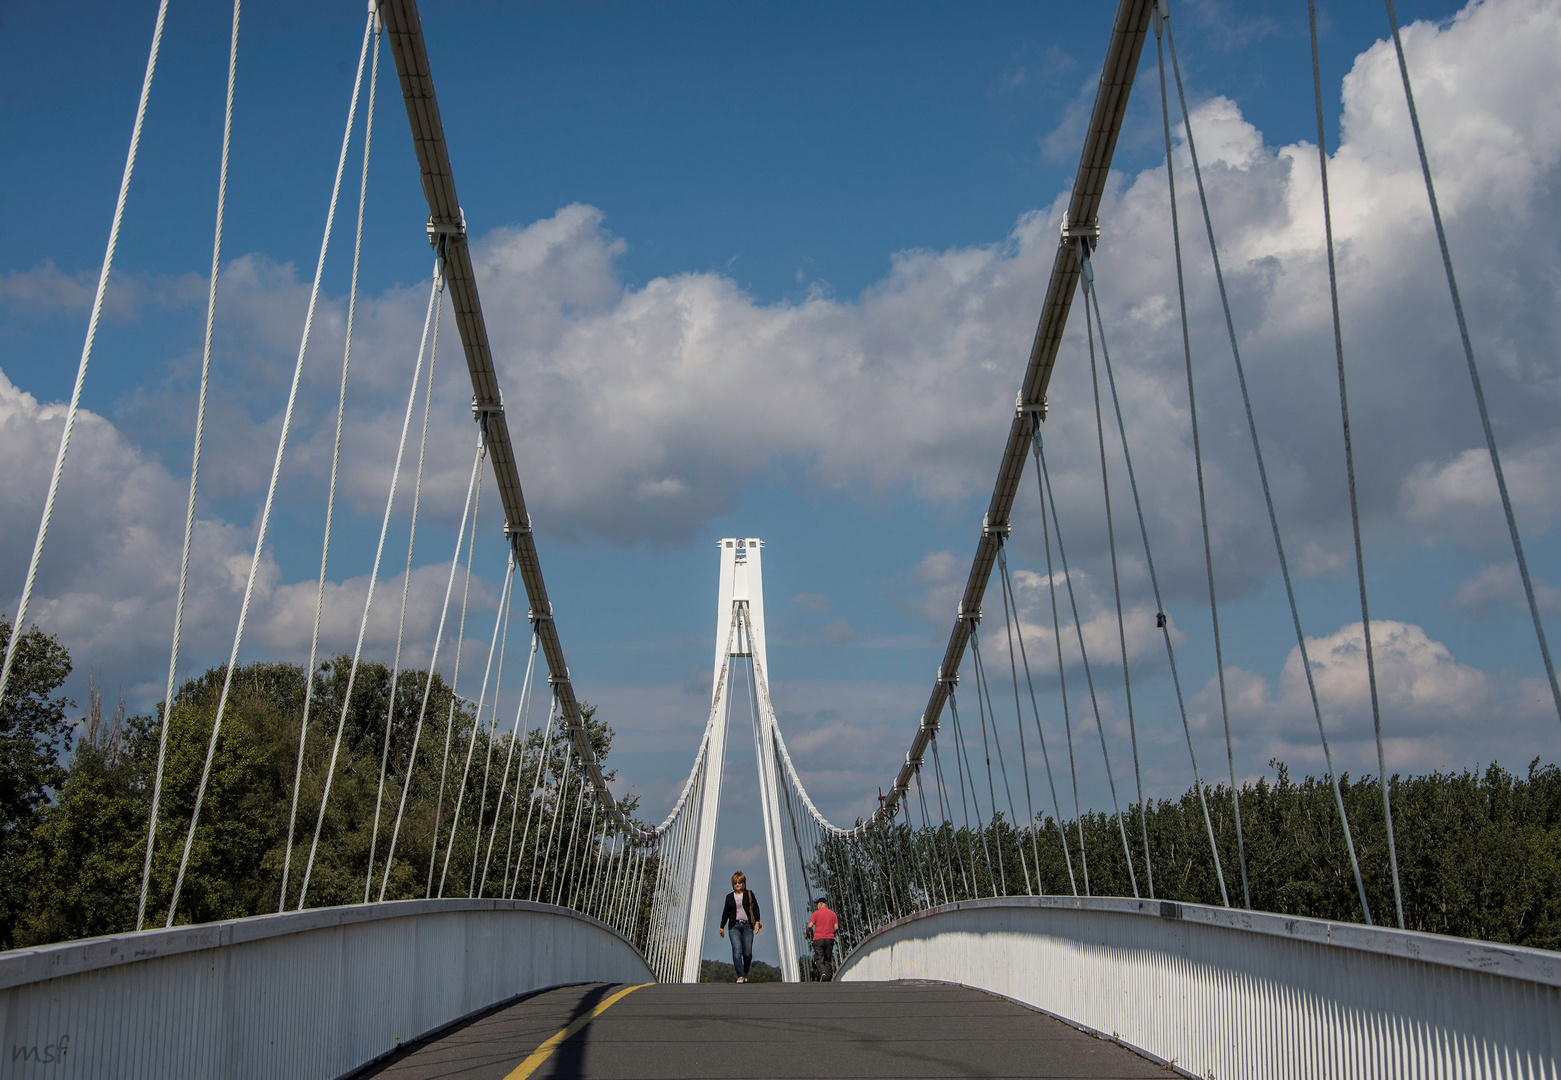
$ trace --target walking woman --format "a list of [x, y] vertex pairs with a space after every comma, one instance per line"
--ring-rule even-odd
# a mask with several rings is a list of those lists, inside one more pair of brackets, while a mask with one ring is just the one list
[[759, 901], [747, 888], [745, 875], [739, 870], [731, 877], [732, 891], [726, 895], [719, 931], [720, 936], [725, 937], [728, 924], [732, 931], [730, 942], [737, 983], [746, 983], [746, 975], [752, 963], [752, 948], [754, 935], [762, 929]]

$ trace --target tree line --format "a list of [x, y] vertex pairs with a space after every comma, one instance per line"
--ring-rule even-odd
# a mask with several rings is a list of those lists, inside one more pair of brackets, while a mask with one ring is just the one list
[[[824, 838], [808, 865], [810, 878], [838, 904], [846, 949], [882, 922], [933, 903], [1006, 894], [1129, 896], [1154, 894], [1159, 899], [1242, 907], [1243, 885], [1231, 788], [1219, 784], [1204, 790], [1226, 890], [1222, 895], [1198, 790], [1126, 809], [1121, 816], [1093, 811], [1062, 823], [1042, 813], [1033, 828], [1016, 828], [1000, 814], [983, 825], [927, 827], [902, 823], [867, 842]], [[1493, 763], [1482, 771], [1438, 772], [1389, 780], [1406, 929], [1556, 950], [1561, 948], [1561, 769], [1535, 759], [1521, 776]], [[1345, 922], [1365, 922], [1331, 786], [1325, 776], [1293, 780], [1283, 762], [1270, 761], [1276, 777], [1242, 785], [1238, 797], [1252, 909]], [[1341, 775], [1340, 785], [1374, 922], [1397, 925], [1380, 780]]]
[[[298, 907], [306, 871], [308, 907], [397, 899], [504, 895], [603, 910], [602, 880], [626, 865], [622, 852], [600, 846], [602, 825], [577, 754], [548, 720], [549, 696], [539, 692], [524, 739], [510, 739], [511, 714], [494, 721], [490, 705], [479, 722], [474, 704], [455, 695], [439, 674], [360, 662], [347, 695], [351, 657], [328, 659], [308, 678], [300, 665], [261, 662], [235, 670], [179, 897], [176, 925], [244, 917]], [[157, 716], [127, 715], [123, 703], [108, 711], [95, 684], [84, 717], [60, 691], [72, 664], [60, 642], [32, 628], [21, 638], [8, 696], [0, 709], [0, 948], [15, 948], [135, 929], [164, 713], [170, 718], [144, 925], [163, 926], [179, 868], [227, 668], [221, 665], [183, 683]], [[616, 881], [635, 928], [644, 929], [653, 861], [636, 903], [627, 895], [634, 879]], [[610, 754], [613, 730], [586, 705], [587, 728], [598, 762]], [[308, 728], [300, 768], [299, 733], [311, 681]], [[0, 619], [0, 655], [8, 645], [12, 627]], [[328, 773], [332, 779], [326, 813], [318, 817]]]
[[[626, 868], [621, 849], [601, 850], [580, 764], [556, 733], [546, 737], [547, 699], [540, 694], [523, 739], [511, 742], [506, 716], [496, 732], [436, 674], [360, 662], [348, 699], [349, 657], [335, 657], [307, 676], [297, 664], [253, 663], [236, 670], [176, 912], [178, 924], [244, 917], [298, 906], [305, 869], [310, 907], [384, 899], [505, 895], [587, 906], [593, 874]], [[163, 712], [170, 716], [145, 925], [162, 926], [179, 866], [226, 668], [220, 666], [184, 682], [156, 716], [129, 716], [92, 691], [84, 715], [61, 692], [72, 662], [59, 641], [32, 628], [19, 641], [10, 690], [0, 710], [0, 949], [127, 931], [135, 927]], [[1061, 823], [1043, 813], [1032, 828], [1017, 828], [1000, 815], [977, 828], [897, 826], [849, 847], [825, 839], [806, 867], [814, 892], [827, 892], [840, 915], [843, 947], [886, 917], [954, 899], [1031, 892], [1124, 896], [1149, 895], [1149, 869], [1159, 898], [1207, 904], [1223, 903], [1197, 790], [1115, 814], [1088, 813]], [[1535, 760], [1521, 776], [1497, 767], [1390, 779], [1406, 924], [1409, 929], [1561, 950], [1561, 770]], [[1274, 777], [1241, 786], [1240, 805], [1252, 908], [1340, 921], [1364, 921], [1331, 789], [1325, 778], [1296, 779], [1276, 760]], [[1396, 922], [1378, 779], [1341, 777], [1341, 789], [1376, 923]], [[1230, 904], [1244, 902], [1231, 790], [1222, 784], [1204, 789]], [[619, 878], [627, 936], [647, 941], [656, 875], [653, 855]], [[613, 730], [587, 707], [588, 729], [598, 761], [610, 754]], [[337, 758], [326, 812], [313, 836], [332, 755]], [[299, 731], [311, 682], [310, 720], [299, 773]], [[0, 618], [0, 654], [10, 644], [11, 626]], [[389, 762], [380, 799], [381, 759]]]

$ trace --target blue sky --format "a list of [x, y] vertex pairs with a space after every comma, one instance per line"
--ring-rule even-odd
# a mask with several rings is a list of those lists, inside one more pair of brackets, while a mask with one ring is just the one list
[[[776, 706], [826, 811], [840, 821], [866, 812], [901, 760], [935, 670], [1007, 427], [1112, 13], [1105, 4], [730, 4], [428, 5], [425, 32], [550, 585], [579, 691], [615, 718], [621, 771], [655, 817], [673, 799], [705, 718], [718, 537], [763, 536]], [[1324, 92], [1335, 178], [1374, 616], [1398, 625], [1389, 768], [1421, 770], [1553, 757], [1557, 731], [1491, 494], [1482, 485], [1480, 440], [1406, 130], [1394, 109], [1380, 8], [1321, 4]], [[173, 6], [115, 269], [116, 286], [83, 400], [95, 415], [67, 472], [67, 509], [43, 566], [36, 617], [142, 709], [160, 696], [209, 253], [229, 14], [218, 5]], [[1358, 630], [1314, 198], [1315, 134], [1304, 4], [1176, 3], [1172, 13], [1291, 555], [1299, 567], [1303, 622], [1328, 660], [1325, 697], [1349, 769], [1376, 771], [1348, 629]], [[1555, 612], [1555, 305], [1558, 157], [1552, 127], [1554, 5], [1496, 2], [1400, 4], [1414, 63], [1429, 73], [1422, 106], [1476, 337], [1547, 610]], [[193, 672], [224, 657], [237, 607], [229, 565], [251, 545], [362, 35], [358, 5], [276, 4], [244, 12], [216, 356], [219, 415], [202, 502], [207, 558], [184, 665]], [[13, 166], [0, 186], [0, 368], [7, 381], [0, 607], [13, 612], [59, 425], [46, 406], [68, 396], [134, 111], [155, 4], [57, 4], [7, 7], [0, 33], [25, 44], [0, 78], [0, 128]], [[1206, 777], [1223, 761], [1175, 324], [1152, 43], [1122, 137], [1099, 260], [1102, 292]], [[1227, 661], [1237, 671], [1238, 774], [1259, 775], [1273, 755], [1316, 770], [1315, 726], [1284, 672], [1293, 649], [1185, 162], [1178, 169], [1206, 438], [1214, 464]], [[330, 575], [360, 607], [430, 270], [421, 195], [387, 48], [373, 142], [346, 501]], [[324, 286], [329, 319], [310, 355], [305, 405], [281, 496], [264, 617], [244, 655], [297, 655], [299, 597], [312, 600], [323, 500], [321, 440], [333, 405], [357, 166], [351, 163]], [[1087, 365], [1075, 319], [1054, 386], [1050, 440], [1119, 787], [1128, 754], [1105, 557]], [[426, 658], [470, 449], [459, 356], [447, 321], [435, 401], [438, 477], [418, 540], [414, 634]], [[1130, 650], [1149, 792], [1168, 796], [1191, 782], [1169, 682], [1151, 636]], [[1030, 477], [1015, 515], [1014, 568], [1045, 574]], [[1130, 613], [1149, 603], [1128, 502], [1116, 502]], [[734, 857], [759, 841], [741, 781], [721, 841]], [[1020, 586], [1035, 653], [1052, 646], [1039, 577]], [[491, 620], [501, 554], [489, 500], [485, 603]], [[1090, 764], [1082, 799], [1105, 806], [1104, 772]], [[389, 541], [390, 574], [405, 560], [405, 532]], [[1057, 726], [1053, 673], [1042, 709]]]

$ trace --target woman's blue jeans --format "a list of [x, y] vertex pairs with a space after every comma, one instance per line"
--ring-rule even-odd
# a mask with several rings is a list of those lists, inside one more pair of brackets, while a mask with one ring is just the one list
[[744, 978], [752, 963], [752, 951], [754, 932], [751, 924], [746, 922], [736, 922], [729, 929], [729, 937], [731, 945], [733, 966], [737, 977]]

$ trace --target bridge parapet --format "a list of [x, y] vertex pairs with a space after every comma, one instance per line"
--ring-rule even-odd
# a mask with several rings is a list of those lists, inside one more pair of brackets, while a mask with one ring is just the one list
[[406, 901], [320, 909], [112, 936], [0, 954], [0, 1076], [144, 1077], [331, 1078], [343, 1076], [405, 1043], [506, 1000], [543, 987], [586, 981], [645, 982], [654, 980], [639, 951], [608, 925], [563, 908], [521, 901], [463, 899]]
[[1127, 899], [1043, 897], [968, 901], [925, 911], [890, 924], [867, 938], [841, 966], [845, 980], [938, 979], [999, 993], [1175, 1065], [1185, 1075], [1223, 1080], [1334, 1077], [1556, 1077], [1561, 1074], [1561, 954], [1428, 934], [1196, 905]]

